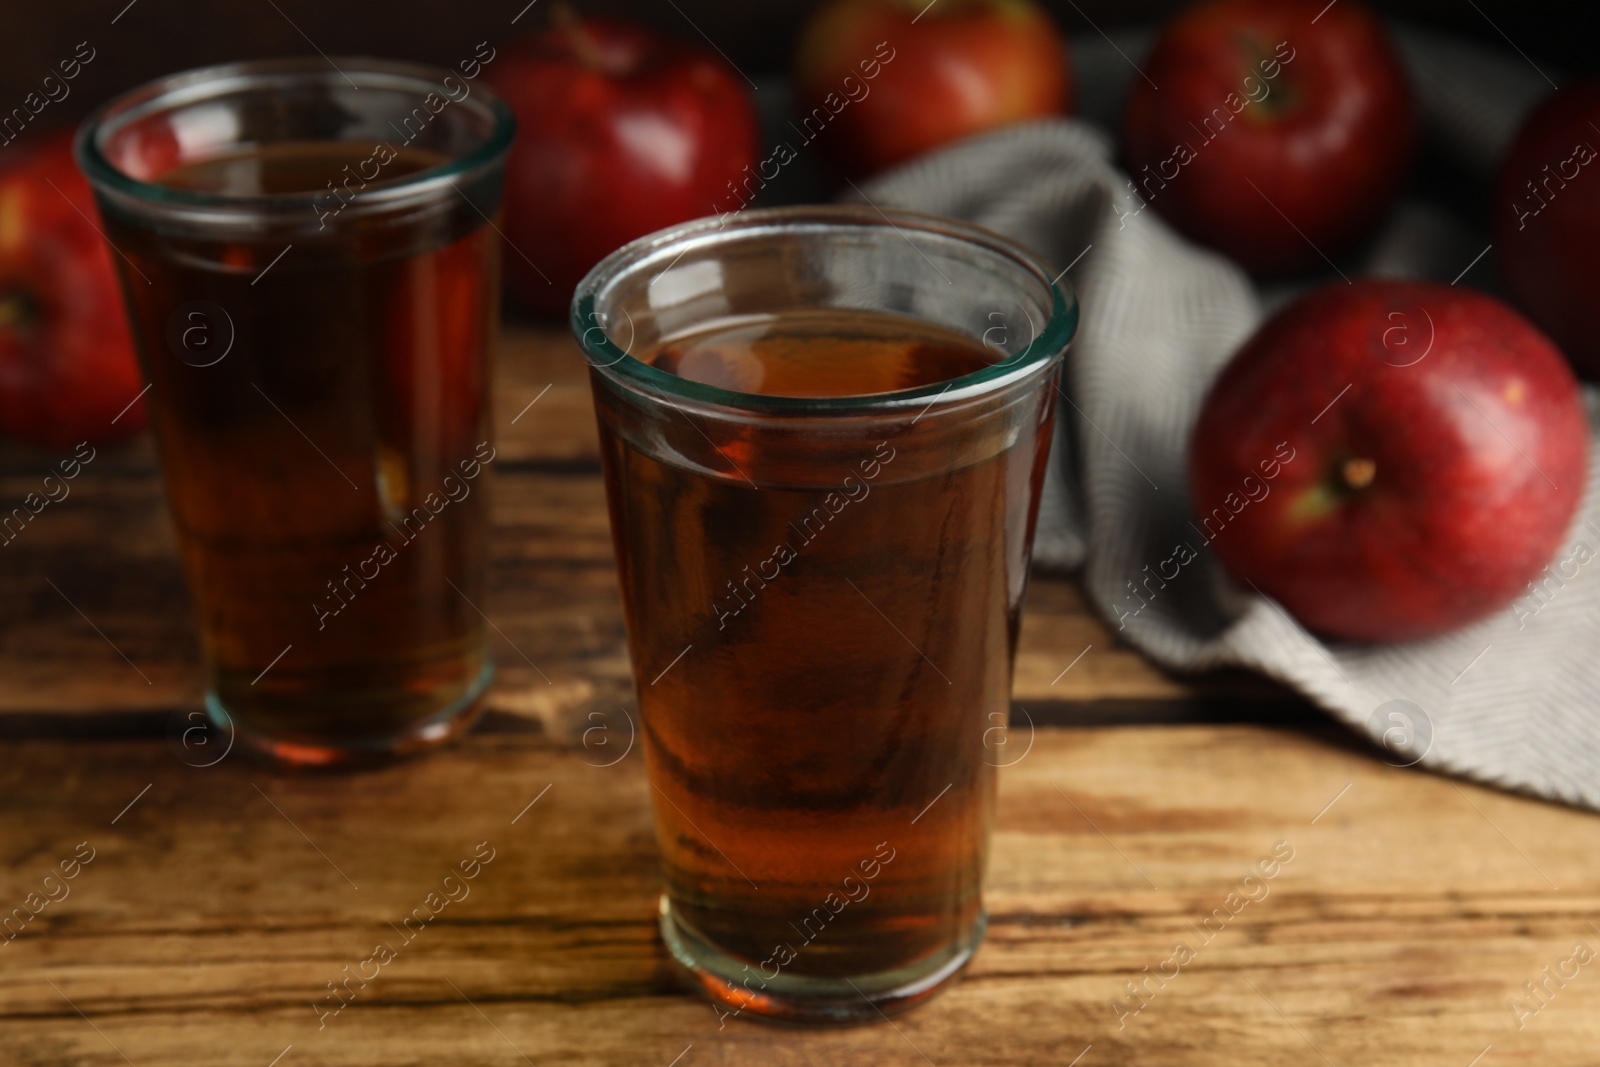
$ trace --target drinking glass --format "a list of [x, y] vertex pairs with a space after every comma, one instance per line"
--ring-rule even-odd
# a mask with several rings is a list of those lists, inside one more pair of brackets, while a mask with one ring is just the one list
[[198, 623], [209, 715], [247, 745], [287, 763], [328, 764], [425, 748], [465, 729], [493, 673], [481, 613], [487, 547], [486, 466], [491, 460], [486, 356], [498, 315], [499, 238], [493, 227], [513, 118], [463, 64], [460, 72], [372, 59], [294, 59], [233, 64], [177, 74], [133, 90], [86, 119], [77, 138], [77, 156], [94, 189], [119, 274], [139, 358], [147, 379], [160, 465]]
[[[946, 983], [970, 959], [985, 929], [980, 891], [995, 800], [995, 774], [982, 735], [1006, 717], [1019, 618], [1063, 355], [1077, 323], [1076, 303], [1027, 252], [991, 233], [949, 220], [863, 208], [810, 207], [753, 211], [686, 224], [634, 242], [599, 264], [575, 291], [572, 327], [588, 360], [665, 888], [659, 913], [665, 944], [726, 1018], [744, 1012], [800, 1020], [849, 1021], [916, 1004]], [[865, 361], [888, 347], [918, 385], [885, 389]], [[957, 377], [939, 380], [927, 362], [959, 348], [984, 355]], [[821, 382], [832, 395], [773, 395], [769, 387], [784, 376]], [[753, 383], [743, 391], [670, 371], [708, 363], [726, 380]], [[752, 337], [782, 347], [782, 361], [764, 365], [742, 346]]]

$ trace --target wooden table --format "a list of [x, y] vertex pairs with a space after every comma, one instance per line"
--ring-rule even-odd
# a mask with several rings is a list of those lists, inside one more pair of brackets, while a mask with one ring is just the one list
[[[464, 743], [421, 761], [350, 775], [293, 775], [175, 745], [169, 736], [199, 701], [195, 640], [148, 442], [107, 450], [0, 557], [0, 918], [56, 895], [11, 941], [0, 929], [0, 1065], [608, 1064], [1106, 1064], [1573, 1065], [1600, 1063], [1600, 954], [1600, 894], [1600, 821], [1586, 814], [1392, 766], [1294, 697], [1247, 675], [1168, 678], [1116, 641], [1067, 580], [1039, 578], [1030, 590], [988, 887], [989, 937], [967, 975], [932, 1003], [889, 1024], [808, 1032], [717, 1016], [678, 984], [653, 928], [657, 878], [642, 760], [626, 747], [631, 692], [586, 384], [576, 352], [560, 335], [517, 327], [500, 346], [495, 574], [488, 612], [505, 639], [486, 720]], [[334, 1017], [326, 985], [353, 971], [480, 841], [495, 851], [479, 877]], [[0, 501], [21, 501], [58, 457], [13, 446], [0, 452]], [[1292, 857], [1268, 880], [1241, 881], [1276, 851]], [[77, 877], [44, 883], [64, 860]]]

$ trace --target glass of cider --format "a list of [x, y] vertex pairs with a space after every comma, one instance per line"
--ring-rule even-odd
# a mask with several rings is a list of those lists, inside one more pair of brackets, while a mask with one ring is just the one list
[[130, 91], [85, 120], [77, 139], [78, 162], [93, 184], [150, 395], [162, 474], [198, 622], [209, 715], [244, 744], [287, 764], [332, 764], [426, 748], [462, 732], [480, 704], [492, 672], [481, 611], [487, 551], [486, 470], [491, 460], [486, 353], [497, 323], [500, 240], [493, 226], [513, 118], [477, 79], [477, 62], [459, 72], [387, 61], [309, 59], [243, 63], [182, 73]]
[[631, 243], [598, 265], [576, 290], [572, 324], [589, 364], [664, 880], [660, 925], [667, 946], [724, 1019], [746, 1012], [795, 1020], [850, 1021], [917, 1004], [948, 982], [972, 956], [985, 928], [980, 891], [995, 803], [996, 768], [983, 733], [1007, 718], [1015, 645], [1063, 355], [1077, 324], [1077, 303], [1031, 255], [994, 234], [949, 220], [862, 208], [814, 207], [752, 211], [687, 224]]

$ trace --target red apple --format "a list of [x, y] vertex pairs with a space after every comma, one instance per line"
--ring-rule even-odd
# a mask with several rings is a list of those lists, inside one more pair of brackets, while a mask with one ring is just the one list
[[109, 250], [97, 229], [97, 212], [89, 187], [73, 163], [70, 135], [53, 134], [0, 153], [0, 364], [0, 434], [50, 447], [63, 449], [84, 441], [97, 443], [131, 435], [147, 423], [143, 401], [134, 402], [144, 388], [125, 318]]
[[740, 75], [708, 49], [617, 21], [568, 16], [509, 45], [486, 70], [486, 77], [515, 113], [520, 130], [508, 158], [504, 201], [505, 267], [509, 290], [537, 311], [551, 316], [565, 314], [578, 280], [606, 254], [635, 238], [676, 223], [743, 206], [758, 157], [758, 118]]
[[1425, 638], [1478, 619], [1513, 600], [1550, 560], [1565, 533], [1585, 487], [1590, 434], [1575, 380], [1556, 347], [1515, 311], [1483, 293], [1420, 282], [1375, 280], [1332, 284], [1301, 298], [1267, 322], [1224, 369], [1205, 401], [1192, 437], [1189, 471], [1197, 531], [1233, 575], [1273, 598], [1311, 630], [1365, 642]]
[[1125, 155], [1139, 202], [1153, 206], [1180, 231], [1227, 254], [1261, 274], [1290, 272], [1319, 264], [1367, 235], [1389, 206], [1406, 175], [1417, 134], [1416, 109], [1401, 65], [1379, 22], [1354, 0], [1213, 0], [1188, 9], [1166, 27], [1133, 86], [1125, 117]]
[[1592, 79], [1566, 87], [1543, 104], [1524, 125], [1507, 156], [1499, 178], [1494, 212], [1495, 242], [1505, 280], [1514, 300], [1557, 341], [1583, 377], [1600, 379], [1600, 205], [1600, 79]]
[[796, 58], [797, 129], [805, 140], [817, 139], [845, 174], [863, 177], [946, 143], [999, 126], [1066, 112], [1071, 89], [1065, 44], [1048, 14], [1030, 0], [834, 0], [816, 11], [803, 31]]

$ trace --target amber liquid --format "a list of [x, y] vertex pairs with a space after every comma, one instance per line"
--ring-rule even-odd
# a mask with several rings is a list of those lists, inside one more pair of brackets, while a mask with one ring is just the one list
[[[895, 441], [869, 448], [826, 489], [757, 488], [740, 478], [712, 478], [644, 454], [618, 436], [615, 411], [601, 404], [602, 446], [660, 847], [673, 914], [699, 938], [749, 966], [749, 984], [717, 995], [736, 1007], [763, 996], [763, 976], [838, 978], [884, 974], [925, 960], [975, 932], [995, 790], [994, 758], [982, 737], [1008, 711], [1011, 665], [1038, 488], [1049, 438], [1048, 421], [993, 458], [929, 478], [897, 477]], [[814, 397], [870, 394], [940, 381], [988, 366], [996, 354], [964, 336], [877, 313], [812, 311], [757, 322], [727, 323], [661, 346], [647, 361], [694, 380], [751, 392]], [[729, 457], [760, 455], [764, 432], [753, 427], [741, 438], [714, 442]], [[840, 505], [845, 475], [868, 488]]]
[[[480, 605], [486, 554], [487, 379], [483, 357], [495, 322], [499, 242], [471, 205], [462, 202], [422, 220], [377, 223], [295, 240], [204, 241], [156, 233], [106, 210], [108, 235], [128, 260], [119, 262], [139, 353], [148, 376], [163, 474], [200, 627], [210, 702], [221, 705], [238, 729], [285, 759], [319, 762], [423, 732], [479, 693], [489, 670]], [[318, 191], [373, 151], [370, 144], [288, 144], [182, 167], [157, 179], [167, 186], [248, 195]], [[441, 160], [406, 148], [383, 168], [380, 181], [404, 177]]]

